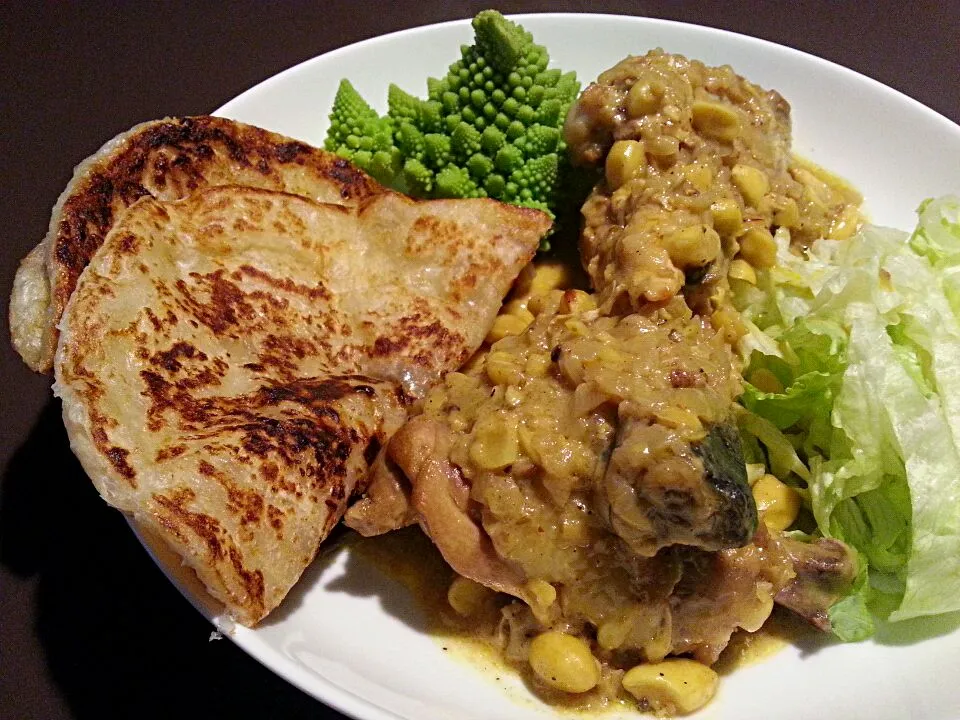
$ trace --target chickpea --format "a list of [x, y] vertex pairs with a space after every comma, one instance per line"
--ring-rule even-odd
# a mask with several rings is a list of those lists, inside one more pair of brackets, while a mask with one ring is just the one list
[[581, 290], [575, 289], [566, 291], [560, 304], [559, 311], [562, 313], [579, 314], [596, 309], [596, 302], [593, 296]]
[[504, 392], [504, 403], [506, 407], [513, 408], [520, 406], [525, 396], [524, 392], [518, 387], [514, 385], [509, 385]]
[[478, 468], [485, 470], [496, 470], [501, 469], [515, 462], [519, 455], [519, 443], [516, 420], [498, 415], [493, 415], [474, 428], [474, 437], [469, 449], [469, 456]]
[[813, 200], [817, 206], [825, 208], [830, 201], [831, 193], [829, 186], [812, 172], [805, 168], [791, 168], [791, 173], [795, 179], [803, 185], [808, 192], [811, 200]]
[[551, 365], [549, 355], [544, 353], [532, 353], [527, 359], [525, 365], [525, 372], [532, 377], [544, 377], [547, 373]]
[[776, 530], [787, 530], [795, 521], [800, 509], [800, 497], [796, 490], [782, 482], [772, 474], [765, 474], [753, 487], [753, 493], [759, 514], [764, 523], [769, 527]]
[[755, 208], [760, 206], [764, 196], [769, 191], [769, 178], [759, 169], [750, 165], [738, 164], [732, 168], [731, 175], [733, 183], [741, 193], [746, 203]]
[[721, 251], [721, 243], [718, 233], [707, 225], [701, 224], [687, 227], [672, 233], [664, 238], [663, 243], [671, 260], [676, 267], [682, 269], [693, 267], [701, 267], [708, 264], [718, 257]]
[[477, 615], [494, 595], [494, 591], [470, 579], [457, 575], [452, 582], [447, 593], [448, 604], [460, 615], [466, 617]]
[[757, 282], [757, 276], [755, 270], [748, 262], [740, 258], [731, 261], [728, 272], [728, 278], [744, 281], [754, 286]]
[[667, 406], [655, 411], [654, 411], [658, 421], [662, 424], [675, 429], [685, 430], [694, 435], [704, 436], [703, 426], [698, 416], [693, 412], [687, 409], [677, 406]]
[[568, 504], [564, 511], [561, 522], [561, 536], [564, 541], [578, 547], [583, 547], [589, 545], [593, 538], [593, 533], [589, 522], [586, 515], [583, 511], [572, 509], [572, 506]]
[[518, 436], [520, 447], [525, 455], [536, 465], [542, 467], [544, 463], [543, 456], [540, 450], [538, 438], [532, 431], [521, 425], [518, 429]]
[[724, 198], [714, 202], [711, 206], [711, 212], [714, 229], [720, 234], [726, 236], [732, 236], [739, 232], [743, 224], [742, 214], [739, 206], [736, 201], [731, 198]]
[[648, 153], [659, 160], [660, 162], [668, 164], [672, 162], [675, 157], [679, 152], [679, 139], [671, 135], [662, 134], [653, 137], [646, 140], [646, 149]]
[[488, 343], [492, 344], [506, 337], [510, 336], [519, 335], [524, 332], [532, 320], [533, 315], [529, 313], [530, 320], [523, 316], [511, 314], [503, 314], [496, 317], [492, 326], [485, 339]]
[[499, 351], [493, 351], [487, 355], [484, 366], [487, 375], [493, 384], [503, 385], [518, 384], [523, 381], [523, 375], [514, 358], [510, 353]]
[[554, 289], [567, 289], [572, 283], [572, 276], [570, 268], [564, 263], [556, 261], [549, 261], [527, 265], [516, 282], [516, 292], [523, 294], [536, 295], [544, 294]]
[[785, 197], [775, 199], [774, 204], [773, 221], [775, 225], [785, 227], [796, 227], [799, 223], [799, 210], [796, 202], [793, 198]]
[[548, 631], [537, 636], [530, 644], [529, 662], [535, 674], [546, 684], [561, 691], [572, 693], [583, 693], [595, 687], [600, 679], [600, 670], [599, 663], [592, 653], [588, 644], [583, 640], [567, 633], [556, 631]]
[[677, 714], [688, 714], [704, 706], [715, 694], [718, 683], [718, 674], [708, 666], [688, 659], [670, 659], [657, 663], [638, 665], [627, 672], [622, 679], [622, 686], [643, 704], [658, 714], [670, 715]]
[[527, 307], [527, 300], [523, 299], [515, 299], [506, 303], [501, 309], [500, 314], [512, 315], [524, 320], [527, 324], [532, 323], [535, 317]]
[[525, 588], [531, 599], [535, 601], [541, 608], [546, 608], [552, 605], [556, 601], [557, 595], [555, 587], [548, 582], [540, 579], [537, 579], [527, 582]]
[[711, 316], [711, 323], [714, 328], [723, 335], [724, 339], [730, 343], [735, 343], [748, 332], [742, 321], [738, 312], [734, 309], [727, 306], [722, 306], [713, 312]]
[[859, 225], [860, 219], [860, 214], [858, 208], [852, 205], [848, 205], [844, 209], [831, 223], [828, 233], [829, 238], [835, 240], [845, 240], [850, 238], [856, 231]]
[[712, 170], [708, 165], [700, 163], [693, 163], [683, 167], [683, 172], [684, 176], [689, 183], [700, 192], [705, 192], [709, 190], [713, 183], [714, 179]]
[[643, 142], [635, 140], [622, 140], [615, 142], [608, 153], [605, 164], [605, 174], [607, 182], [612, 189], [617, 189], [638, 175], [646, 167], [646, 150]]
[[767, 228], [755, 225], [748, 228], [740, 239], [740, 256], [754, 267], [760, 269], [773, 267], [776, 263], [777, 248], [775, 240]]
[[598, 645], [605, 650], [612, 650], [621, 646], [626, 640], [632, 628], [628, 620], [619, 618], [602, 623], [598, 628], [597, 635]]
[[655, 636], [643, 645], [643, 650], [648, 662], [654, 663], [662, 661], [670, 651], [672, 646], [672, 638], [671, 627], [669, 623], [663, 622]]
[[638, 82], [633, 85], [628, 92], [626, 105], [629, 115], [633, 118], [639, 118], [656, 112], [660, 107], [665, 90], [661, 82]]
[[704, 136], [724, 142], [731, 142], [740, 134], [740, 121], [736, 112], [728, 106], [715, 102], [698, 101], [692, 104], [692, 120], [694, 128]]
[[589, 330], [584, 322], [575, 318], [564, 321], [564, 327], [569, 331], [576, 336], [584, 337], [589, 335]]

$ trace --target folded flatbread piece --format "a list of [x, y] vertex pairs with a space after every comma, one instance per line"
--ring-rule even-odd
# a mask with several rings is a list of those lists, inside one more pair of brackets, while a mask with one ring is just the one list
[[53, 210], [47, 235], [22, 262], [15, 278], [9, 313], [13, 344], [28, 366], [39, 372], [50, 372], [57, 340], [57, 324], [80, 275], [120, 214], [132, 203], [145, 196], [174, 201], [207, 186], [238, 185], [289, 192], [323, 202], [351, 205], [384, 189], [342, 158], [295, 140], [258, 128], [216, 116], [159, 119], [143, 123], [107, 142], [99, 151], [79, 164]]
[[386, 441], [405, 419], [407, 403], [442, 373], [459, 367], [480, 345], [517, 273], [532, 257], [550, 222], [545, 214], [488, 200], [415, 201], [387, 190], [348, 206], [316, 202], [295, 194], [225, 185], [198, 191], [177, 202], [144, 197], [118, 218], [82, 274], [63, 314], [54, 374], [72, 447], [103, 497], [173, 547], [238, 621], [251, 626], [276, 607], [305, 569]]

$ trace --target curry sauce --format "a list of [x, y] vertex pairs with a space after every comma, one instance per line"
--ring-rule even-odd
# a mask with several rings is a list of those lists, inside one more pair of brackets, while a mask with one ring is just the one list
[[852, 189], [791, 155], [790, 107], [778, 93], [759, 88], [730, 70], [655, 51], [623, 61], [586, 88], [569, 114], [564, 133], [574, 162], [604, 170], [583, 208], [579, 252], [588, 281], [575, 288], [573, 274], [558, 263], [540, 263], [523, 272], [479, 352], [461, 371], [445, 374], [390, 443], [386, 482], [394, 508], [409, 504], [409, 512], [384, 514], [388, 521], [418, 522], [455, 573], [439, 616], [519, 669], [531, 690], [557, 707], [604, 707], [627, 701], [659, 715], [686, 714], [710, 701], [720, 671], [777, 649], [776, 632], [756, 636], [779, 602], [823, 630], [834, 591], [853, 579], [850, 551], [835, 541], [803, 543], [783, 535], [796, 513], [773, 522], [768, 503], [782, 483], [759, 467], [759, 475], [748, 477], [737, 427], [742, 365], [734, 347], [747, 330], [731, 300], [731, 283], [755, 284], [783, 250], [801, 253], [817, 237], [843, 238], [860, 224], [859, 197]]

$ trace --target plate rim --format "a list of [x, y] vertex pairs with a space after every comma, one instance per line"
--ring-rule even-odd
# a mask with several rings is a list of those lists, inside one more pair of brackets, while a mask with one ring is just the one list
[[[532, 19], [537, 21], [566, 20], [577, 18], [604, 21], [622, 21], [668, 27], [707, 34], [717, 34], [752, 44], [757, 44], [780, 52], [784, 51], [817, 63], [823, 64], [840, 73], [869, 83], [877, 90], [895, 95], [899, 100], [907, 102], [936, 121], [945, 123], [956, 132], [960, 132], [960, 124], [904, 92], [884, 83], [869, 75], [808, 51], [738, 31], [664, 18], [593, 12], [532, 12], [528, 13], [504, 14], [507, 18], [521, 24]], [[340, 54], [388, 41], [397, 36], [406, 36], [453, 26], [465, 26], [471, 22], [472, 16], [400, 29], [337, 47], [294, 64], [261, 80], [223, 103], [210, 113], [219, 116], [225, 116], [231, 112], [234, 106], [248, 100], [248, 96], [263, 90], [263, 86], [285, 80], [287, 76], [303, 70], [305, 66], [334, 58]]]

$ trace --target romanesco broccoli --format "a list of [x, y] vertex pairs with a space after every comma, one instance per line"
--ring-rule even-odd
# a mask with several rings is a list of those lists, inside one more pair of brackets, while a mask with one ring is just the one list
[[562, 121], [581, 88], [574, 74], [548, 68], [548, 50], [534, 43], [531, 34], [496, 11], [486, 10], [474, 17], [475, 45], [461, 46], [461, 58], [452, 64], [443, 78], [428, 78], [426, 99], [417, 98], [394, 85], [389, 85], [387, 114], [381, 118], [347, 80], [342, 80], [333, 105], [325, 148], [349, 159], [388, 186], [410, 194], [425, 197], [488, 197], [557, 213], [563, 175], [570, 170], [562, 136]]

